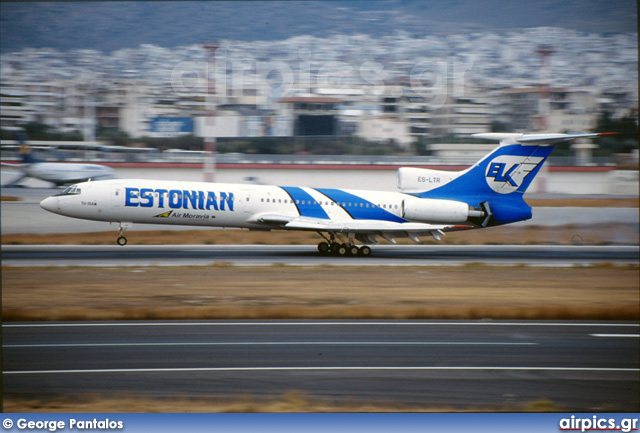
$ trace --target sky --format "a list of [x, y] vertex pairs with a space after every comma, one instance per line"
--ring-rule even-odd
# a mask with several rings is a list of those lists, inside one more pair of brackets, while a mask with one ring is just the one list
[[377, 36], [403, 31], [415, 37], [427, 34], [466, 33], [477, 31], [500, 31], [531, 27], [561, 27], [586, 32], [637, 32], [637, 3], [630, 0], [539, 0], [517, 1], [491, 0], [377, 0], [373, 1], [200, 1], [37, 2], [0, 2], [0, 52], [17, 51], [26, 48], [54, 48], [59, 50], [94, 49], [106, 52], [148, 44], [169, 47], [191, 45], [214, 39], [247, 40], [276, 40], [302, 35], [324, 36], [332, 34], [352, 34], [365, 33]]

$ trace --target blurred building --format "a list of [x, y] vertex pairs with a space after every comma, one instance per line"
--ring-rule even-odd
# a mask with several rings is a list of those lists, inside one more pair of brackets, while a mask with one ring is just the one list
[[[598, 105], [596, 95], [586, 90], [572, 90], [564, 88], [552, 88], [547, 90], [542, 86], [500, 90], [495, 96], [494, 102], [495, 120], [501, 124], [506, 131], [540, 131], [540, 116], [546, 116], [544, 130], [558, 132], [590, 132], [596, 125], [597, 118], [602, 108]], [[547, 109], [543, 104], [548, 104], [548, 114]]]
[[292, 119], [294, 136], [334, 136], [338, 135], [339, 129], [339, 105], [344, 102], [340, 99], [327, 97], [311, 96], [295, 96], [278, 100], [278, 112], [281, 117]]
[[489, 105], [486, 102], [486, 98], [482, 97], [470, 98], [459, 98], [447, 97], [445, 103], [433, 111], [431, 117], [431, 134], [437, 137], [441, 137], [449, 135], [462, 136], [491, 131], [492, 118]]
[[407, 149], [413, 141], [410, 131], [408, 123], [392, 117], [378, 117], [363, 119], [358, 122], [358, 129], [354, 134], [368, 141], [376, 143], [394, 143], [403, 148]]
[[[106, 54], [93, 50], [75, 50], [67, 53], [45, 48], [2, 54], [0, 61], [0, 122], [3, 129], [17, 129], [24, 123], [41, 122], [60, 132], [79, 131], [90, 141], [98, 129], [120, 129], [132, 137], [190, 134], [221, 137], [359, 136], [372, 143], [393, 140], [400, 145], [451, 135], [465, 135], [497, 129], [508, 131], [531, 131], [540, 130], [578, 132], [590, 131], [602, 111], [606, 110], [615, 118], [637, 114], [638, 99], [637, 72], [637, 34], [601, 35], [547, 28], [512, 31], [502, 34], [479, 32], [469, 34], [415, 37], [400, 33], [389, 37], [332, 35], [325, 38], [300, 36], [278, 41], [225, 41], [224, 57], [216, 62], [215, 71], [209, 71], [205, 50], [199, 45], [168, 49], [147, 44]], [[537, 48], [552, 38], [555, 53], [549, 60], [545, 86], [541, 86]], [[209, 106], [217, 106], [214, 125], [202, 125]], [[208, 93], [208, 77], [214, 77], [215, 94]]]

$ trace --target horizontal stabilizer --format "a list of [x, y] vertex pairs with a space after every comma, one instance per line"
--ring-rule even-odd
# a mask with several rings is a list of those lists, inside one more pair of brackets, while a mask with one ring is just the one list
[[500, 142], [500, 144], [514, 144], [519, 143], [523, 145], [549, 145], [569, 141], [580, 138], [585, 138], [610, 135], [614, 135], [617, 133], [592, 133], [570, 134], [533, 134], [511, 133], [481, 133], [479, 134], [472, 134], [473, 137], [482, 139], [495, 140]]

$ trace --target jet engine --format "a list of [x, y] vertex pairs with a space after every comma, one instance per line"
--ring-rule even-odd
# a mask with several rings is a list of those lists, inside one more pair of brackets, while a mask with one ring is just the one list
[[454, 224], [467, 222], [470, 218], [483, 217], [486, 215], [484, 211], [470, 207], [467, 203], [449, 200], [409, 198], [403, 201], [402, 206], [402, 217], [410, 221], [425, 223], [442, 224]]

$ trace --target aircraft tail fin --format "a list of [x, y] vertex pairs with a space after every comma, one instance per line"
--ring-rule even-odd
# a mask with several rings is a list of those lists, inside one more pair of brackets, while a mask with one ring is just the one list
[[21, 154], [22, 162], [25, 164], [32, 164], [34, 163], [41, 162], [43, 161], [33, 156], [32, 151], [29, 145], [23, 143], [23, 144], [20, 145], [19, 150], [20, 156]]
[[579, 138], [592, 137], [609, 134], [532, 134], [510, 133], [486, 133], [472, 135], [477, 138], [496, 140], [500, 142], [499, 146], [475, 164], [464, 171], [456, 173], [446, 183], [413, 195], [423, 198], [445, 199], [463, 201], [473, 208], [484, 210], [486, 215], [480, 225], [488, 226], [505, 224], [531, 218], [531, 208], [523, 201], [523, 195], [529, 187], [553, 149], [553, 145]]

